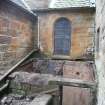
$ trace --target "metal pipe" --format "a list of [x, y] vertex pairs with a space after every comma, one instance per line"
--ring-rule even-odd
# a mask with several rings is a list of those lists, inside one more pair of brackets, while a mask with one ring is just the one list
[[38, 19], [38, 47], [40, 50], [40, 25], [39, 16]]

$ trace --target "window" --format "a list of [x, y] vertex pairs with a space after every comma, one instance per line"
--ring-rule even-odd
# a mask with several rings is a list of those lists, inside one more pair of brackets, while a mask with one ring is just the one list
[[57, 55], [69, 55], [70, 51], [70, 46], [71, 42], [70, 37], [71, 39], [71, 25], [69, 20], [65, 18], [61, 18], [57, 20], [54, 25], [54, 54]]

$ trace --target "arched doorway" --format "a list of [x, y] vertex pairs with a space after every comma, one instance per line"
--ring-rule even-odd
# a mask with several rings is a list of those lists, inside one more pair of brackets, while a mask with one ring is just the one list
[[61, 18], [57, 20], [54, 25], [54, 55], [69, 55], [70, 51], [70, 48], [71, 44], [70, 46], [71, 42], [71, 38], [70, 40], [71, 36], [71, 24], [69, 20], [65, 18]]

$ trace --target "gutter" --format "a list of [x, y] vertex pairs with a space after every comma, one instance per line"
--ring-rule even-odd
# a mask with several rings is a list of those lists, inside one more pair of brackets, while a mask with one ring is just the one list
[[95, 11], [96, 7], [92, 7], [86, 6], [88, 7], [76, 7], [62, 8], [47, 8], [39, 9], [35, 9], [31, 10], [35, 13], [36, 11], [37, 13], [40, 12], [45, 12], [58, 11], [56, 12], [65, 11], [74, 11], [72, 12], [77, 11], [75, 12], [79, 11], [83, 10], [81, 11], [85, 10], [88, 11], [86, 10]]

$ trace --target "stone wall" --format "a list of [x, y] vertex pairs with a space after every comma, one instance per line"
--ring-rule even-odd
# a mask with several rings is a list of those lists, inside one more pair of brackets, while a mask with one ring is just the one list
[[56, 20], [62, 17], [64, 17], [70, 20], [71, 22], [72, 31], [71, 32], [71, 45], [70, 54], [67, 56], [59, 56], [63, 58], [76, 59], [89, 59], [93, 58], [94, 40], [94, 16], [95, 14], [94, 9], [87, 10], [89, 9], [83, 10], [85, 9], [79, 10], [71, 10], [67, 9], [69, 10], [60, 10], [44, 11], [40, 13], [38, 11], [39, 20], [39, 24], [40, 30], [39, 28], [40, 42], [40, 46], [41, 50], [44, 54], [50, 56], [48, 57], [53, 57], [54, 43], [54, 24]]
[[36, 35], [35, 26], [36, 23], [35, 22], [36, 20], [34, 16], [21, 8], [17, 6], [12, 4], [11, 2], [7, 2], [8, 0], [6, 1], [0, 1], [0, 70], [7, 70], [9, 69], [20, 60], [36, 47], [36, 44], [34, 44], [35, 39]]
[[96, 0], [96, 33], [97, 31], [96, 38], [96, 66], [98, 77], [98, 83], [99, 81], [98, 86], [98, 105], [105, 105], [105, 1], [103, 0]]

